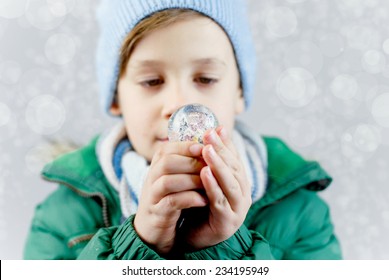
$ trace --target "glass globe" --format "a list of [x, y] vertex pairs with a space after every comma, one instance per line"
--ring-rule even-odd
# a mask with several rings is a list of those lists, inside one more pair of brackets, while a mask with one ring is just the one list
[[209, 129], [216, 128], [218, 125], [218, 121], [216, 117], [212, 111], [204, 105], [198, 104], [189, 104], [180, 108], [170, 117], [168, 125], [168, 137], [169, 141], [194, 141], [203, 144], [203, 134]]

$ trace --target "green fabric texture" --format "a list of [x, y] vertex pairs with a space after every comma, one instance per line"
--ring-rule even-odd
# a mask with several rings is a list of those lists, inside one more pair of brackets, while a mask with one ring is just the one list
[[[46, 166], [41, 173], [44, 179], [58, 184], [58, 188], [36, 208], [29, 235], [26, 242], [24, 254], [24, 259], [163, 259], [168, 257], [161, 256], [141, 240], [133, 226], [133, 215], [120, 225], [121, 210], [118, 194], [105, 178], [98, 161], [96, 153], [97, 136], [87, 146], [61, 157]], [[317, 162], [305, 160], [290, 149], [278, 138], [264, 137], [268, 154], [268, 181], [266, 193], [262, 198], [251, 206], [244, 223], [235, 234], [228, 239], [214, 246], [197, 251], [183, 252], [179, 258], [191, 260], [228, 259], [342, 259], [340, 244], [335, 236], [328, 206], [316, 193], [327, 188], [332, 179], [320, 166]]]

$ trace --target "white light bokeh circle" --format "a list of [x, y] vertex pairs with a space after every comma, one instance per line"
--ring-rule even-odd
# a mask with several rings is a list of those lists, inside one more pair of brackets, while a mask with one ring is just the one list
[[377, 86], [379, 81], [375, 75], [362, 71], [363, 72], [354, 73], [352, 76], [356, 81], [358, 84], [358, 91], [356, 97], [357, 98], [363, 101], [364, 100], [366, 99], [366, 95], [368, 94], [369, 90]]
[[11, 118], [11, 111], [8, 106], [4, 103], [1, 103], [0, 101], [0, 127], [1, 127], [8, 124]]
[[362, 68], [361, 61], [361, 52], [357, 50], [349, 48], [347, 48], [328, 65], [328, 69], [330, 74], [333, 75], [338, 75], [346, 73], [354, 73], [364, 71]]
[[341, 139], [341, 147], [342, 153], [345, 157], [349, 159], [351, 163], [357, 166], [362, 166], [366, 163], [365, 161], [371, 157], [381, 144], [381, 137], [380, 130], [376, 127], [372, 125], [362, 123], [348, 129], [342, 134]]
[[345, 100], [349, 100], [354, 98], [357, 94], [358, 90], [358, 84], [356, 80], [353, 76], [347, 75], [339, 75], [331, 82], [330, 89], [333, 95], [338, 98]]
[[380, 146], [381, 140], [380, 131], [375, 127], [371, 125], [363, 124], [357, 126], [354, 132], [353, 138], [354, 144], [359, 150], [366, 152], [374, 152]]
[[380, 32], [376, 28], [371, 26], [357, 25], [352, 25], [354, 26], [349, 26], [345, 28], [345, 37], [346, 35], [348, 45], [352, 48], [363, 51], [366, 51], [370, 49], [378, 49], [382, 44]]
[[320, 38], [320, 47], [321, 51], [325, 56], [333, 58], [341, 54], [344, 50], [344, 44], [343, 39], [339, 34], [333, 33], [329, 33]]
[[71, 11], [71, 15], [80, 20], [81, 20], [85, 21], [84, 25], [89, 25], [95, 16], [93, 9], [90, 8], [93, 2], [93, 0], [86, 0], [82, 1], [77, 1], [76, 5], [74, 7]]
[[19, 64], [15, 61], [8, 60], [0, 63], [0, 82], [6, 84], [10, 85], [15, 84], [18, 82], [22, 74], [22, 70]]
[[383, 70], [382, 73], [382, 74], [385, 78], [389, 78], [389, 65], [386, 65]]
[[375, 98], [373, 101], [371, 108], [371, 113], [374, 119], [377, 123], [378, 124], [383, 127], [389, 128], [389, 93], [383, 93]]
[[372, 113], [373, 104], [378, 96], [389, 93], [389, 86], [380, 84], [380, 83], [375, 84], [377, 85], [372, 86], [367, 90], [363, 100], [368, 111], [368, 112]]
[[5, 33], [6, 32], [9, 25], [9, 20], [7, 19], [3, 19], [5, 18], [0, 17], [0, 40], [2, 40], [2, 38]]
[[343, 14], [348, 17], [354, 17], [358, 18], [364, 15], [366, 9], [366, 5], [365, 4], [366, 0], [337, 0], [336, 3], [339, 11]]
[[380, 3], [380, 0], [363, 0], [364, 3], [366, 7], [373, 8], [378, 7]]
[[44, 163], [42, 159], [45, 155], [47, 152], [47, 147], [40, 146], [36, 146], [36, 147], [31, 148], [26, 154], [24, 158], [26, 167], [30, 172], [34, 174], [38, 174], [43, 168], [44, 167]]
[[287, 49], [284, 58], [284, 63], [287, 68], [294, 67], [303, 68], [305, 69], [314, 75], [316, 75], [322, 70], [323, 64], [323, 56], [318, 46], [312, 42], [308, 41], [300, 41], [294, 43], [289, 47]]
[[277, 82], [277, 94], [281, 101], [286, 105], [292, 107], [302, 107], [308, 105], [317, 94], [317, 86], [313, 75], [306, 70], [302, 68], [289, 68], [281, 74]]
[[26, 116], [26, 121], [32, 131], [33, 130], [36, 134], [47, 135], [52, 134], [59, 130], [63, 124], [66, 118], [66, 111], [64, 106], [60, 100], [55, 97], [51, 95], [40, 95], [31, 100], [28, 105], [26, 111], [25, 118]]
[[309, 120], [299, 119], [301, 120], [296, 120], [292, 122], [289, 126], [289, 138], [294, 145], [300, 147], [306, 147], [311, 145], [314, 144], [317, 139], [317, 136], [318, 132], [315, 123]]
[[67, 15], [69, 13], [73, 10], [75, 3], [76, 0], [46, 0], [49, 8], [51, 12], [55, 15], [60, 17], [63, 16]]
[[28, 1], [29, 0], [16, 0], [18, 1], [12, 0], [1, 0], [0, 3], [0, 17], [2, 17], [8, 19], [18, 18], [20, 17], [24, 14], [26, 5]]
[[386, 39], [384, 42], [382, 48], [383, 46], [383, 51], [387, 54], [389, 55], [389, 39]]
[[16, 119], [11, 115], [11, 117], [9, 121], [4, 125], [0, 127], [1, 129], [0, 144], [2, 144], [10, 141], [16, 137], [18, 132], [19, 126], [19, 125]]
[[362, 58], [362, 66], [365, 71], [371, 73], [375, 74], [383, 72], [384, 69], [386, 65], [386, 60], [385, 55], [380, 52], [381, 51], [374, 50], [370, 50], [365, 52]]
[[269, 10], [266, 16], [265, 24], [268, 30], [274, 35], [278, 37], [286, 37], [292, 34], [296, 29], [298, 24], [296, 15], [295, 15], [294, 11], [289, 8], [285, 7], [274, 7]]
[[20, 131], [20, 128], [16, 117], [15, 119], [15, 114], [8, 105], [2, 102], [0, 102], [0, 146], [4, 143], [8, 142], [8, 144], [11, 139], [15, 139], [17, 132]]
[[47, 58], [52, 62], [58, 65], [64, 65], [72, 61], [75, 55], [76, 51], [76, 46], [75, 41], [72, 36], [65, 34], [53, 34], [47, 41], [45, 45], [45, 53]]
[[356, 117], [355, 116], [361, 107], [362, 102], [357, 98], [346, 100], [335, 97], [333, 93], [329, 93], [323, 96], [323, 98], [324, 104], [328, 109], [329, 110], [337, 115], [344, 116], [348, 118]]
[[52, 91], [54, 86], [58, 83], [56, 78], [53, 73], [48, 70], [44, 68], [33, 68], [23, 73], [21, 78], [19, 84], [21, 96], [25, 101], [28, 101], [34, 97], [41, 95], [43, 91]]
[[56, 11], [53, 5], [46, 0], [29, 0], [27, 4], [25, 15], [29, 23], [33, 26], [39, 29], [44, 30], [51, 30], [61, 25], [65, 18], [65, 15], [58, 15], [58, 11]]

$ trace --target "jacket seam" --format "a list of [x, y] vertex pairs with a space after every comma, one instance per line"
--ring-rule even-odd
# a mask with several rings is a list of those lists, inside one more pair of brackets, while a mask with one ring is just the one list
[[[284, 185], [296, 178], [301, 177], [302, 174], [307, 173], [312, 170], [316, 167], [318, 167], [318, 163], [316, 162], [311, 162], [309, 163], [303, 167], [292, 173], [283, 180], [274, 184], [275, 186], [279, 186]], [[269, 173], [269, 177], [274, 178], [278, 178], [274, 176], [273, 176], [270, 174]], [[313, 180], [312, 182], [314, 182]]]
[[60, 234], [59, 235], [57, 231], [51, 230], [47, 228], [42, 226], [32, 224], [32, 229], [37, 230], [40, 232], [42, 232], [47, 233], [56, 237], [62, 240], [66, 240], [66, 236]]
[[286, 249], [279, 246], [275, 245], [271, 243], [269, 243], [269, 246], [276, 249], [281, 250], [279, 251], [285, 252], [286, 250]]
[[[90, 178], [90, 176], [74, 176], [73, 172], [62, 171], [57, 174], [55, 174], [55, 172], [48, 170], [43, 170], [42, 175], [44, 179], [47, 179], [52, 180], [50, 179], [60, 180], [65, 182], [70, 181], [68, 182], [75, 186], [79, 184], [80, 184], [87, 188], [88, 189], [93, 189], [93, 183], [91, 183], [91, 184], [87, 182], [89, 180], [86, 178]], [[100, 171], [102, 173], [101, 168], [96, 168], [90, 171], [90, 174], [95, 174]], [[78, 186], [77, 189], [79, 189]]]
[[[252, 205], [253, 206], [258, 203], [261, 207], [257, 209], [259, 209], [266, 205], [269, 205], [300, 189], [304, 187], [310, 183], [317, 181], [318, 180], [312, 180], [301, 185], [295, 182], [291, 185], [294, 179], [298, 178], [298, 181], [302, 182], [302, 177], [319, 166], [317, 162], [313, 162], [293, 173], [281, 182], [274, 183], [274, 187], [277, 187], [277, 190], [272, 192], [268, 192], [267, 195], [265, 193], [264, 199], [271, 200], [263, 205], [260, 205], [264, 202], [261, 199]], [[279, 192], [281, 194], [280, 198], [272, 199], [274, 197], [278, 197]], [[282, 191], [278, 188], [283, 185]], [[273, 176], [269, 175], [270, 179]]]

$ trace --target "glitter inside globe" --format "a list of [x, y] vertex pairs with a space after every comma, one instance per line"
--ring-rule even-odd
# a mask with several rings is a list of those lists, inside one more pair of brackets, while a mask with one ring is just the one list
[[184, 106], [180, 108], [170, 117], [168, 127], [168, 135], [169, 141], [177, 142], [178, 141], [194, 141], [203, 144], [203, 134], [209, 129], [215, 128], [219, 125], [216, 117], [211, 110], [204, 106], [199, 104], [190, 104]]

